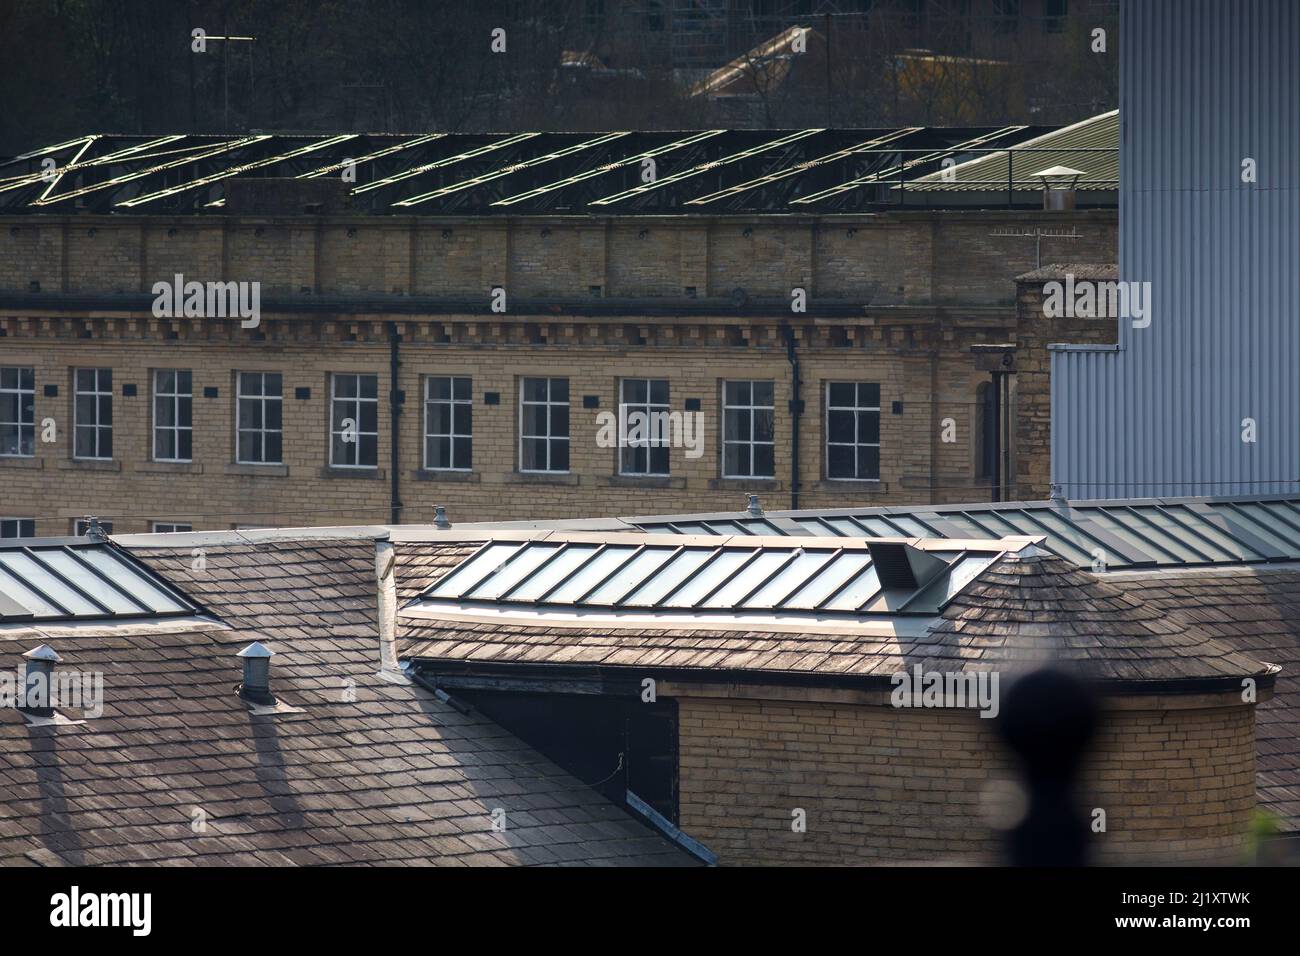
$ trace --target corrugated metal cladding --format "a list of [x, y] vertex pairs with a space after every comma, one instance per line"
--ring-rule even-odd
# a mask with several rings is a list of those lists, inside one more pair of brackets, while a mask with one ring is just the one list
[[[1300, 489], [1300, 4], [1294, 0], [1124, 0], [1121, 11], [1121, 95], [1120, 278], [1152, 283], [1151, 326], [1139, 330], [1121, 320], [1118, 351], [1057, 350], [1052, 357], [1052, 458], [1054, 479], [1068, 498], [1270, 493]], [[1242, 183], [1242, 163], [1249, 158], [1257, 162], [1257, 183]], [[1256, 422], [1256, 442], [1243, 441], [1243, 419]]]

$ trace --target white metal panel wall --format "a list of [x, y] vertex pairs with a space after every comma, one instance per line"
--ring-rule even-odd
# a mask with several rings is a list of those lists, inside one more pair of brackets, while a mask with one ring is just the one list
[[[1283, 492], [1300, 489], [1300, 3], [1296, 0], [1123, 0], [1121, 12], [1121, 95], [1120, 278], [1151, 282], [1151, 325], [1141, 330], [1122, 320], [1118, 352], [1059, 350], [1052, 357], [1052, 459], [1054, 480], [1068, 498]], [[1257, 161], [1258, 183], [1241, 183], [1244, 158]], [[1242, 419], [1257, 422], [1257, 442], [1242, 442]]]

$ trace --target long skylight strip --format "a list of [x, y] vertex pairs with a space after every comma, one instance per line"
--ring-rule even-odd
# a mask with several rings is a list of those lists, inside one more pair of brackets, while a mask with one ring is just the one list
[[800, 131], [719, 159], [698, 165], [683, 171], [608, 197], [593, 201], [591, 205], [609, 205], [718, 168], [735, 163], [770, 150], [778, 148], [825, 131], [824, 127]]
[[[47, 170], [43, 170], [23, 175], [5, 185], [0, 187], [0, 193], [44, 181], [49, 174]], [[80, 146], [74, 157], [74, 163], [95, 140], [96, 136], [91, 136], [75, 141], [70, 145]], [[56, 164], [55, 171], [60, 168]]]
[[230, 168], [186, 183], [130, 199], [116, 204], [125, 207], [133, 207], [162, 198], [202, 187], [244, 173], [302, 156], [358, 138], [358, 134], [343, 134], [303, 146], [295, 150]]
[[80, 137], [61, 143], [45, 147], [26, 153], [18, 155], [8, 160], [4, 160], [0, 165], [6, 165], [46, 155], [76, 146], [87, 140], [96, 138], [96, 134], [89, 137]]
[[[168, 153], [136, 155], [142, 150], [167, 144], [184, 138], [184, 135], [171, 135], [119, 150], [81, 162], [76, 161], [87, 147], [82, 147], [74, 161], [59, 169], [60, 174], [78, 171], [129, 159], [141, 160]], [[0, 191], [46, 179], [48, 173], [43, 170], [35, 173], [25, 173], [18, 176], [0, 178], [0, 183], [14, 184], [7, 186], [0, 186]], [[86, 146], [90, 145], [92, 138], [86, 142]], [[192, 150], [200, 147], [189, 147]]]
[[514, 135], [431, 163], [421, 165], [391, 176], [376, 180], [352, 190], [355, 195], [385, 186], [469, 159], [473, 159], [491, 152], [540, 136], [538, 131]]
[[33, 204], [46, 205], [74, 198], [104, 189], [115, 187], [140, 178], [203, 159], [271, 138], [269, 133], [232, 140], [195, 155], [182, 157], [163, 164], [149, 167], [118, 176], [100, 183], [90, 185], [43, 200]]
[[512, 196], [493, 202], [492, 206], [509, 206], [593, 178], [623, 167], [657, 157], [671, 151], [685, 147], [726, 132], [725, 130], [710, 130], [673, 142], [609, 163], [588, 171]]
[[411, 148], [446, 137], [447, 133], [436, 133], [416, 137], [408, 142], [400, 143], [360, 157], [331, 164], [294, 177], [298, 179], [316, 178], [340, 171], [354, 165], [358, 166], [396, 153]]
[[1027, 128], [1023, 125], [1006, 127], [991, 133], [941, 149], [932, 151], [919, 157], [906, 161], [899, 166], [863, 176], [792, 201], [797, 204], [809, 204], [875, 182], [879, 182], [898, 175], [903, 171], [918, 165], [958, 153], [966, 149], [977, 147], [996, 138], [1012, 134]]
[[630, 135], [630, 130], [606, 134], [591, 140], [584, 141], [543, 155], [498, 169], [486, 174], [462, 181], [391, 204], [402, 207], [414, 205], [480, 185], [513, 174], [517, 172], [599, 146]]
[[921, 127], [909, 127], [893, 131], [883, 136], [846, 148], [834, 151], [825, 155], [770, 174], [737, 184], [716, 192], [689, 200], [684, 205], [702, 205], [807, 172], [819, 166], [854, 156], [921, 130]]
[[83, 145], [76, 153], [73, 157], [71, 163], [61, 168], [55, 167], [57, 174], [53, 177], [44, 190], [35, 202], [39, 202], [47, 198], [68, 171], [70, 167], [73, 167], [86, 151], [94, 143], [94, 138], [92, 137], [87, 139]]

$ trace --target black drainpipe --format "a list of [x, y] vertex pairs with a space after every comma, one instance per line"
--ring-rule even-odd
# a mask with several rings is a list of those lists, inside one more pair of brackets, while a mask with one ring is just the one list
[[790, 509], [795, 510], [799, 508], [800, 472], [800, 423], [804, 405], [801, 396], [800, 369], [793, 329], [784, 322], [781, 328], [786, 340], [787, 358], [791, 368], [792, 381], [791, 398], [789, 405], [791, 420], [791, 456]]
[[388, 325], [390, 352], [390, 524], [396, 525], [400, 523], [403, 506], [400, 499], [400, 447], [399, 443], [401, 406], [405, 396], [398, 389], [400, 359], [399, 350], [400, 337], [398, 333], [396, 323], [389, 321]]

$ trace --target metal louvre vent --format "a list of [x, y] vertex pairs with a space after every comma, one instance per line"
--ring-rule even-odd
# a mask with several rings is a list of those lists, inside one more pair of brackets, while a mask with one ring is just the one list
[[[961, 587], [1003, 553], [995, 549], [980, 552], [924, 551], [902, 542], [837, 545], [833, 542], [745, 545], [742, 541], [711, 546], [705, 544], [568, 542], [551, 540], [517, 543], [489, 542], [434, 585], [416, 601], [454, 601], [461, 604], [518, 604], [600, 609], [696, 612], [770, 612], [844, 615], [937, 613], [959, 589], [948, 585], [960, 581]], [[886, 547], [888, 571], [874, 559], [881, 545]]]
[[48, 543], [0, 547], [0, 623], [31, 621], [51, 622], [81, 620], [182, 616], [194, 614], [198, 608], [183, 595], [133, 559], [108, 544], [86, 543]]

